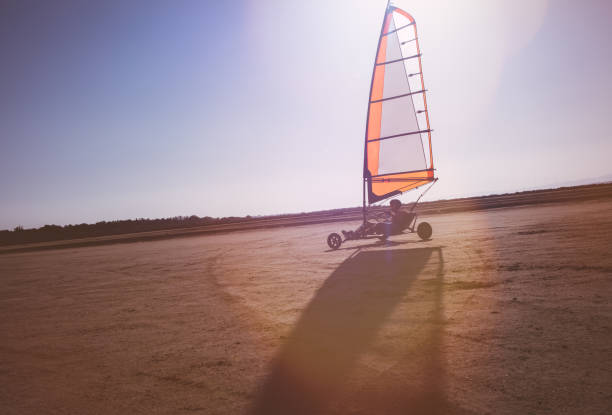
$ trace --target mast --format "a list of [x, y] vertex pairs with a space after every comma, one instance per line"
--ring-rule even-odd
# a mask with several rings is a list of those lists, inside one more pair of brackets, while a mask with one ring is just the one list
[[[363, 179], [363, 208], [362, 206], [363, 222], [364, 228], [367, 221], [366, 193], [367, 181], [369, 177], [367, 165], [367, 156], [368, 134], [368, 127], [370, 115], [370, 104], [368, 104], [368, 109], [366, 119], [366, 125], [364, 143], [364, 156]], [[385, 8], [385, 12], [382, 21], [374, 62], [374, 69], [376, 68], [376, 63], [379, 52], [380, 45], [391, 0], [388, 0]], [[373, 70], [372, 75], [369, 95], [368, 96], [368, 103], [371, 99], [371, 97], [374, 80], [375, 71]]]

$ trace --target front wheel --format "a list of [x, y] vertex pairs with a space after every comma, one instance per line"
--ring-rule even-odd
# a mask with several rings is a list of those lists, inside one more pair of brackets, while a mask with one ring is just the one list
[[336, 233], [332, 233], [328, 236], [327, 241], [327, 243], [330, 248], [335, 250], [339, 248], [342, 242], [342, 239], [340, 235]]
[[430, 224], [426, 222], [420, 222], [417, 228], [417, 233], [420, 238], [424, 240], [430, 239], [430, 238], [432, 234], [432, 228]]

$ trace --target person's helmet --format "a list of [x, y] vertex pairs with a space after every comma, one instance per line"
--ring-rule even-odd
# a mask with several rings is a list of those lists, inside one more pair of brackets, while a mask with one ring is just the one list
[[400, 200], [398, 199], [392, 199], [390, 202], [390, 206], [393, 208], [400, 208], [402, 204]]

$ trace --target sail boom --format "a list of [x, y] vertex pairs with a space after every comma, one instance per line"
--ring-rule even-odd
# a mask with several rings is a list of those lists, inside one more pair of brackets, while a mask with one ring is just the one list
[[433, 169], [420, 169], [422, 170], [417, 170], [405, 171], [389, 173], [381, 174], [370, 177], [373, 179], [380, 177], [385, 177], [395, 175], [407, 174], [425, 172], [431, 172], [435, 170]]
[[408, 183], [415, 182], [428, 181], [432, 181], [436, 180], [434, 178], [424, 177], [419, 177], [415, 178], [400, 178], [396, 179], [392, 178], [386, 179], [376, 179], [372, 180], [372, 182], [377, 183], [403, 183], [401, 182]]

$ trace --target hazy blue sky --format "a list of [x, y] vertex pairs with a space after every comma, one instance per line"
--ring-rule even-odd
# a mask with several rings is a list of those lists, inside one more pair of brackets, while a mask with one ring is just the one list
[[[141, 217], [254, 215], [306, 211], [359, 205], [361, 198], [362, 151], [369, 86], [376, 44], [386, 1], [279, 0], [223, 1], [54, 1], [0, 0], [0, 229]], [[607, 1], [527, 0], [395, 1], [417, 18], [434, 140], [434, 159], [440, 181], [428, 195], [428, 199], [508, 192], [612, 175], [612, 144], [609, 121], [612, 111], [612, 46], [612, 8]]]

